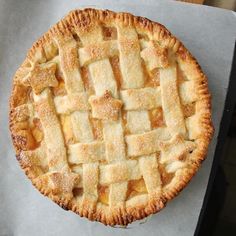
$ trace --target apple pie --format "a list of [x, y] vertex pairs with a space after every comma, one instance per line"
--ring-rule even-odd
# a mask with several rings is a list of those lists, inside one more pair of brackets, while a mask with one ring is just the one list
[[10, 129], [17, 159], [30, 180], [39, 191], [61, 206], [91, 220], [99, 221], [107, 225], [125, 225], [159, 211], [187, 185], [205, 158], [213, 130], [211, 119], [211, 104], [206, 77], [195, 59], [179, 40], [175, 37], [162, 25], [141, 17], [134, 16], [128, 13], [117, 13], [107, 10], [84, 9], [72, 11], [33, 44], [24, 61], [14, 76], [12, 94], [10, 100]]

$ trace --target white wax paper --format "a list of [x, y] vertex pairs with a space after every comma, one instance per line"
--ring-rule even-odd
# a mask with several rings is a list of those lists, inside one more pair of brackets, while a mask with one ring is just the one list
[[[226, 95], [228, 86], [234, 44], [236, 33], [236, 21], [233, 12], [210, 7], [169, 1], [157, 1], [153, 0], [137, 1], [105, 1], [49, 0], [45, 1], [21, 0], [0, 0], [0, 115], [0, 227], [0, 235], [28, 236], [55, 235], [59, 236], [70, 235], [90, 236], [95, 235], [107, 236], [112, 235], [134, 235], [139, 236], [143, 235], [168, 236], [177, 235], [186, 236], [193, 235], [202, 205], [211, 167]], [[210, 147], [207, 159], [198, 173], [180, 195], [170, 202], [164, 210], [150, 218], [145, 224], [131, 224], [128, 229], [117, 229], [105, 226], [96, 222], [91, 222], [59, 207], [50, 200], [42, 195], [33, 187], [20, 168], [15, 158], [8, 128], [8, 102], [11, 90], [12, 78], [16, 70], [24, 59], [27, 49], [31, 47], [32, 43], [61, 18], [70, 10], [81, 7], [94, 6], [121, 11], [127, 11], [146, 17], [163, 24], [182, 41], [198, 60], [209, 80], [209, 86], [213, 100], [213, 119], [215, 127], [215, 135]]]

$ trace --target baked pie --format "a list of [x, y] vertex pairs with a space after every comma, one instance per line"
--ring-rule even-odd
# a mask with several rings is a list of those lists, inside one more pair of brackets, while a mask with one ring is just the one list
[[198, 169], [205, 156], [213, 131], [210, 107], [210, 96], [207, 85], [207, 80], [196, 61], [186, 48], [163, 26], [142, 17], [137, 17], [127, 13], [117, 13], [107, 10], [86, 9], [72, 11], [38, 40], [29, 51], [25, 60], [15, 74], [10, 102], [10, 128], [17, 159], [29, 178], [39, 191], [67, 210], [71, 210], [80, 215], [109, 225], [125, 225], [159, 211], [184, 188]]

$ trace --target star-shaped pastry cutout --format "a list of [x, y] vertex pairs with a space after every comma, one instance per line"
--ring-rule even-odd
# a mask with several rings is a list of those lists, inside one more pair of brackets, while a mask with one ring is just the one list
[[170, 163], [171, 161], [180, 160], [186, 155], [190, 152], [194, 150], [196, 148], [196, 144], [193, 142], [184, 140], [183, 136], [181, 135], [176, 135], [171, 139], [167, 141], [161, 141], [160, 140], [159, 145], [161, 152], [160, 164], [161, 163]]
[[105, 91], [105, 93], [101, 96], [92, 96], [89, 98], [89, 102], [92, 108], [92, 114], [93, 118], [95, 118], [105, 120], [114, 120], [112, 121], [118, 120], [119, 114], [119, 112], [123, 104], [121, 100], [113, 98], [110, 91]]
[[66, 173], [60, 172], [53, 172], [55, 173], [51, 173], [49, 177], [52, 185], [53, 193], [57, 195], [60, 194], [66, 195], [70, 197], [72, 197], [72, 192], [74, 187], [78, 184], [79, 180], [79, 175], [71, 172], [64, 172]]
[[145, 60], [150, 71], [156, 68], [165, 68], [168, 66], [169, 66], [168, 56], [168, 52], [167, 48], [164, 48], [156, 44], [155, 45], [153, 41], [150, 42], [151, 46], [144, 49], [141, 53], [141, 57]]
[[58, 82], [55, 76], [56, 69], [56, 65], [55, 63], [51, 63], [50, 65], [44, 66], [37, 64], [33, 67], [33, 69], [30, 73], [28, 79], [29, 82], [32, 87], [32, 88], [36, 95], [37, 94], [41, 93], [45, 88], [50, 87], [54, 87], [58, 86]]

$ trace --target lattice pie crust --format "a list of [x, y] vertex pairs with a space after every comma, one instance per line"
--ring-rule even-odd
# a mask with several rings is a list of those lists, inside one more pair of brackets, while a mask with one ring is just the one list
[[72, 11], [38, 40], [29, 51], [25, 61], [15, 74], [13, 90], [10, 102], [10, 128], [18, 161], [37, 189], [64, 208], [75, 212], [90, 219], [111, 225], [117, 224], [125, 225], [135, 220], [143, 218], [162, 209], [166, 203], [183, 189], [195, 173], [205, 156], [213, 131], [210, 108], [210, 97], [207, 86], [207, 80], [196, 61], [187, 50], [164, 26], [141, 17], [136, 17], [127, 13], [116, 13], [106, 10], [85, 9]]

